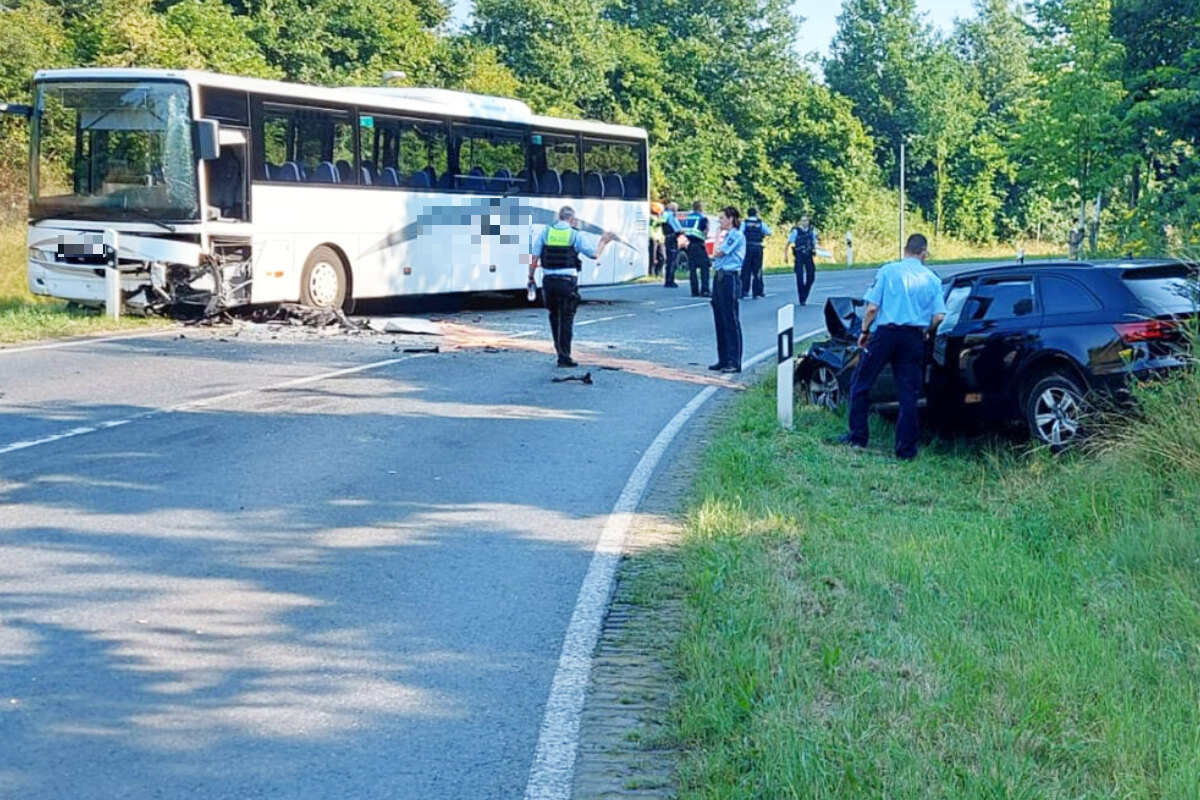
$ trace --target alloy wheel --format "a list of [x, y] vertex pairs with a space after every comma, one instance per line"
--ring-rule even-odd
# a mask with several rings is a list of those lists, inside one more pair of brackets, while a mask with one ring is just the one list
[[814, 369], [807, 382], [808, 403], [833, 411], [838, 407], [841, 401], [841, 387], [835, 373], [829, 366], [819, 365]]
[[1080, 429], [1083, 412], [1081, 400], [1071, 389], [1061, 386], [1049, 386], [1038, 395], [1034, 409], [1034, 426], [1039, 439], [1050, 445], [1057, 447], [1067, 445], [1077, 437]]

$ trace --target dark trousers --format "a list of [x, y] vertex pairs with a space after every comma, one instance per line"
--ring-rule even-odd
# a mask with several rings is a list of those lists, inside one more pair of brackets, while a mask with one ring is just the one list
[[678, 251], [677, 245], [674, 244], [674, 234], [669, 234], [666, 246], [666, 259], [664, 267], [664, 286], [669, 287], [673, 287], [677, 285], [675, 279], [675, 263]]
[[850, 438], [856, 444], [867, 446], [869, 436], [868, 417], [871, 389], [883, 368], [890, 363], [893, 370], [900, 408], [895, 437], [895, 454], [902, 459], [916, 456], [919, 433], [918, 402], [921, 388], [924, 351], [924, 330], [918, 327], [902, 326], [883, 326], [872, 332], [854, 373], [851, 385], [849, 419]]
[[559, 360], [570, 359], [575, 312], [581, 299], [577, 287], [577, 279], [573, 276], [563, 276], [547, 275], [543, 281], [543, 294], [545, 305], [549, 313], [549, 320], [555, 347]]
[[813, 256], [809, 255], [798, 255], [795, 260], [794, 269], [796, 275], [798, 296], [798, 301], [801, 306], [806, 303], [815, 279], [815, 267]]
[[658, 276], [662, 271], [665, 258], [665, 246], [663, 242], [659, 242], [651, 241], [649, 247], [649, 274], [653, 276]]
[[712, 304], [716, 334], [719, 365], [741, 368], [742, 360], [742, 333], [739, 314], [740, 277], [737, 271], [718, 270], [713, 277]]
[[705, 295], [709, 294], [709, 276], [711, 261], [705, 248], [705, 241], [697, 239], [689, 238], [687, 251], [689, 260], [689, 281], [692, 296]]
[[752, 293], [753, 297], [764, 297], [763, 268], [763, 249], [761, 245], [753, 245], [747, 244], [745, 257], [741, 273], [741, 294], [743, 298]]

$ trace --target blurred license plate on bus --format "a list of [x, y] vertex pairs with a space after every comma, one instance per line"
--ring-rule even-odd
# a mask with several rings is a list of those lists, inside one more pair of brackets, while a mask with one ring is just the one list
[[103, 234], [84, 234], [80, 235], [59, 235], [57, 250], [59, 257], [69, 259], [81, 259], [104, 258], [105, 252]]

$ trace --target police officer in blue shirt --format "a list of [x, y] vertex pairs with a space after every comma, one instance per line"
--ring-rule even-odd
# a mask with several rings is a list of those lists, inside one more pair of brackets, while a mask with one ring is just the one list
[[578, 274], [582, 268], [580, 254], [596, 259], [600, 257], [608, 242], [616, 237], [610, 232], [604, 232], [595, 248], [585, 239], [584, 234], [574, 229], [575, 213], [571, 207], [565, 206], [558, 212], [558, 220], [552, 225], [546, 227], [533, 243], [528, 279], [533, 285], [536, 268], [540, 265], [543, 270], [543, 299], [549, 314], [549, 320], [557, 356], [557, 367], [573, 367], [578, 365], [571, 357], [574, 315], [581, 299], [578, 290]]
[[850, 396], [849, 432], [838, 441], [860, 449], [868, 444], [868, 413], [872, 386], [884, 367], [890, 363], [893, 369], [900, 408], [895, 435], [895, 455], [903, 461], [916, 457], [919, 432], [917, 405], [921, 389], [926, 334], [936, 329], [946, 312], [941, 279], [924, 264], [928, 254], [926, 236], [914, 234], [906, 241], [904, 259], [881, 266], [864, 298], [867, 305], [858, 342], [862, 352], [852, 380]]
[[675, 266], [678, 250], [678, 236], [683, 234], [683, 228], [678, 219], [678, 204], [672, 201], [667, 204], [663, 216], [663, 232], [665, 236], [666, 260], [664, 287], [669, 288], [676, 288], [678, 285], [675, 278]]
[[763, 246], [764, 238], [773, 234], [769, 225], [759, 218], [757, 209], [751, 206], [747, 211], [747, 216], [742, 225], [742, 231], [746, 241], [746, 255], [741, 274], [741, 298], [745, 299], [752, 292], [752, 298], [764, 297], [763, 268]]
[[719, 217], [720, 229], [726, 233], [715, 252], [712, 298], [712, 302], [719, 360], [708, 368], [712, 370], [731, 373], [740, 373], [742, 364], [742, 333], [739, 316], [739, 303], [742, 268], [747, 251], [746, 239], [739, 226], [741, 213], [733, 206], [724, 208]]
[[683, 227], [688, 243], [689, 279], [692, 296], [709, 296], [709, 278], [710, 260], [705, 246], [708, 228], [708, 219], [703, 213], [703, 205], [700, 200], [693, 203], [693, 210], [684, 220]]
[[814, 257], [818, 246], [817, 231], [811, 225], [809, 215], [804, 215], [790, 233], [787, 244], [793, 247], [794, 270], [796, 275], [799, 305], [805, 306], [815, 279], [815, 266]]

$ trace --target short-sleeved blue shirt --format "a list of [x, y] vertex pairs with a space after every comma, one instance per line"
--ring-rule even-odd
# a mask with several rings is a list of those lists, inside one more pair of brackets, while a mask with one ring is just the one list
[[876, 325], [899, 325], [929, 327], [934, 315], [946, 313], [941, 279], [917, 258], [908, 257], [896, 262], [891, 262], [880, 267], [872, 284], [864, 296], [865, 301], [879, 307]]
[[[787, 244], [792, 245], [796, 244], [798, 237], [798, 228], [793, 228], [789, 234], [787, 241]], [[811, 226], [803, 233], [809, 233], [812, 237], [812, 241], [816, 244], [818, 235], [816, 228]]]
[[[532, 255], [540, 259], [546, 240], [548, 230], [552, 227], [560, 229], [571, 229], [572, 233], [570, 243], [579, 253], [590, 258], [596, 258], [595, 246], [588, 241], [588, 235], [574, 229], [564, 221], [558, 219], [552, 226], [548, 226], [534, 239], [531, 251]], [[575, 275], [577, 270], [571, 269], [544, 269], [544, 275]]]
[[713, 268], [718, 271], [740, 271], [744, 261], [746, 250], [746, 243], [745, 236], [739, 228], [730, 228], [716, 249], [721, 255], [717, 255], [712, 262]]

